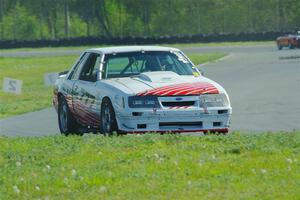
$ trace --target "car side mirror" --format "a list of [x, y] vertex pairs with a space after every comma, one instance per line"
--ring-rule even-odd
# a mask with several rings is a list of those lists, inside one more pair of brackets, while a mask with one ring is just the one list
[[200, 75], [203, 76], [204, 76], [204, 72], [202, 70], [198, 70], [200, 71]]
[[69, 71], [67, 70], [68, 71], [59, 72], [58, 76], [59, 74], [59, 76], [67, 74]]

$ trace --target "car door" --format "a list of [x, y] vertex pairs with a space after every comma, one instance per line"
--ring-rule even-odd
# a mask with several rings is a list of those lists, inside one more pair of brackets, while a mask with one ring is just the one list
[[83, 63], [77, 75], [77, 79], [73, 87], [73, 95], [74, 93], [73, 102], [74, 110], [80, 121], [84, 124], [88, 126], [98, 127], [100, 123], [100, 104], [97, 98], [97, 94], [96, 83], [98, 79], [99, 70], [101, 61], [101, 55], [97, 53], [87, 53], [87, 56]]
[[72, 113], [74, 113], [73, 104], [73, 87], [76, 80], [74, 77], [75, 77], [76, 73], [78, 73], [80, 67], [82, 62], [84, 61], [86, 57], [86, 53], [83, 53], [79, 58], [75, 64], [73, 66], [67, 75], [67, 79], [63, 82], [61, 87], [61, 91], [63, 94], [67, 102], [69, 108]]

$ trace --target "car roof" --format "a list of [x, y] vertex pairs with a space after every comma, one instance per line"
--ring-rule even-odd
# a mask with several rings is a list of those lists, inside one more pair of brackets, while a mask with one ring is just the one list
[[143, 51], [179, 51], [179, 49], [174, 48], [170, 47], [154, 46], [114, 46], [116, 47], [111, 47], [95, 48], [89, 49], [86, 51], [94, 52], [98, 52], [103, 54], [118, 53], [130, 52]]

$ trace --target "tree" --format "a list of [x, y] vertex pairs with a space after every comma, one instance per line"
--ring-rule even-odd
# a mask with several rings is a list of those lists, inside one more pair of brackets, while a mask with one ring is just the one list
[[108, 37], [141, 36], [186, 35], [220, 33], [259, 32], [278, 31], [291, 31], [300, 26], [300, 0], [179, 0], [71, 0], [0, 0], [0, 40], [15, 39], [51, 39], [86, 36], [104, 36]]
[[33, 16], [28, 13], [26, 9], [18, 4], [16, 4], [15, 8], [11, 10], [8, 13], [3, 19], [3, 24], [6, 28], [3, 30], [4, 34], [4, 37], [8, 39], [19, 40], [32, 40], [38, 37], [38, 34], [37, 19]]

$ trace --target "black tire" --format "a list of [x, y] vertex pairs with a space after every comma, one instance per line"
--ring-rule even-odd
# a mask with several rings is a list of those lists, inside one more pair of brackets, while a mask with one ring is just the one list
[[79, 134], [79, 128], [80, 126], [76, 120], [73, 116], [68, 107], [68, 105], [64, 97], [62, 95], [59, 99], [58, 110], [58, 119], [59, 127], [61, 134], [67, 135], [72, 134]]
[[104, 98], [101, 105], [101, 111], [100, 132], [105, 135], [109, 135], [107, 136], [113, 135], [114, 132], [118, 133], [118, 127], [116, 119], [114, 110], [111, 102], [108, 98]]
[[292, 43], [291, 42], [290, 40], [289, 42], [289, 46], [288, 44], [289, 49], [294, 49], [294, 47]]
[[278, 42], [277, 41], [277, 46], [278, 50], [282, 50], [282, 47], [280, 43]]

